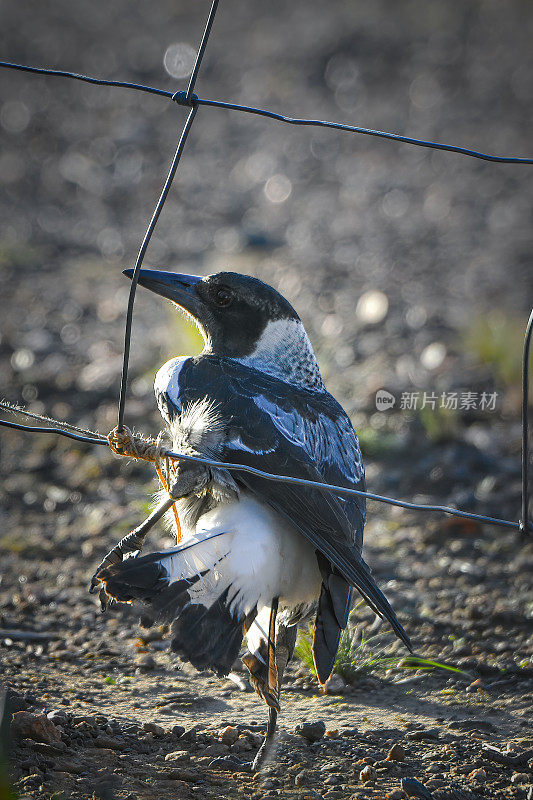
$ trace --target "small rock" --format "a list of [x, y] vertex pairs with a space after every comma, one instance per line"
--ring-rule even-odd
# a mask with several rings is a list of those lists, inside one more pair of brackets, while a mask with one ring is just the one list
[[301, 771], [297, 773], [294, 780], [296, 786], [304, 786], [308, 779], [308, 775], [305, 770], [301, 770]]
[[29, 740], [33, 746], [34, 751], [41, 755], [50, 756], [57, 756], [61, 752], [66, 751], [66, 744], [61, 741], [57, 741], [50, 744], [46, 743]]
[[486, 781], [487, 774], [484, 768], [477, 768], [468, 773], [468, 778], [472, 781], [478, 782], [482, 782]]
[[426, 786], [429, 790], [433, 791], [446, 786], [446, 781], [440, 779], [432, 778], [426, 781]]
[[116, 738], [104, 735], [101, 735], [96, 737], [93, 741], [95, 747], [103, 748], [112, 750], [116, 750], [123, 751], [127, 746], [124, 741]]
[[324, 736], [326, 729], [325, 723], [322, 721], [318, 721], [313, 723], [304, 723], [295, 727], [294, 732], [298, 735], [303, 737], [312, 743], [320, 740]]
[[343, 782], [343, 778], [342, 775], [338, 774], [334, 774], [330, 776], [324, 781], [324, 785], [333, 786], [339, 785]]
[[326, 738], [337, 738], [339, 737], [339, 733], [338, 729], [327, 729], [325, 733]]
[[438, 729], [427, 729], [423, 730], [420, 730], [409, 733], [406, 736], [409, 740], [414, 741], [434, 741], [438, 739], [440, 735]]
[[483, 690], [485, 687], [484, 683], [480, 677], [466, 687], [466, 693], [474, 693], [479, 690]]
[[209, 765], [209, 769], [218, 769], [236, 772], [237, 771], [248, 772], [250, 768], [250, 765], [240, 761], [228, 754], [227, 756], [216, 758], [211, 761]]
[[370, 764], [365, 767], [360, 771], [359, 776], [359, 780], [364, 783], [369, 782], [375, 779], [376, 775], [376, 771]]
[[214, 756], [212, 757], [224, 756], [228, 754], [228, 746], [220, 742], [216, 742], [209, 745], [202, 750], [202, 756]]
[[66, 726], [70, 719], [70, 715], [65, 711], [61, 709], [50, 711], [46, 716], [55, 725]]
[[399, 789], [394, 789], [385, 796], [385, 800], [406, 800], [407, 796], [403, 790]]
[[198, 774], [192, 770], [182, 769], [171, 769], [166, 773], [166, 777], [173, 780], [180, 780], [188, 783], [198, 781]]
[[15, 713], [21, 711], [27, 710], [29, 704], [28, 699], [18, 692], [12, 688], [8, 688], [7, 693], [7, 699], [6, 706], [11, 713]]
[[171, 761], [175, 762], [178, 761], [184, 763], [190, 762], [191, 758], [189, 753], [185, 751], [174, 751], [165, 755], [164, 760], [168, 762]]
[[11, 733], [14, 738], [28, 738], [42, 743], [52, 744], [61, 740], [61, 733], [51, 720], [50, 720], [43, 714], [35, 714], [25, 711], [19, 711], [14, 714], [11, 724]]
[[151, 733], [155, 736], [162, 737], [165, 733], [164, 728], [156, 723], [152, 722], [146, 722], [142, 725], [144, 732]]
[[392, 761], [403, 762], [405, 759], [405, 751], [403, 747], [399, 743], [395, 743], [390, 749], [386, 757], [385, 761]]
[[346, 684], [342, 677], [336, 673], [332, 673], [329, 677], [324, 684], [323, 689], [324, 693], [330, 695], [340, 695], [344, 694], [347, 688]]
[[496, 732], [497, 730], [496, 726], [492, 723], [486, 720], [468, 719], [469, 720], [451, 721], [448, 725], [449, 728], [463, 731], [468, 731], [477, 730], [485, 732]]
[[174, 725], [171, 730], [172, 735], [176, 738], [178, 738], [182, 737], [185, 732], [185, 728], [183, 726], [179, 725]]
[[230, 725], [228, 725], [219, 732], [219, 738], [221, 742], [225, 745], [231, 746], [236, 742], [239, 737], [239, 733], [238, 729]]
[[511, 778], [511, 784], [528, 784], [530, 781], [530, 775], [526, 773], [514, 773]]
[[143, 673], [148, 672], [153, 670], [158, 666], [155, 660], [150, 654], [144, 654], [138, 658], [137, 663], [137, 667], [139, 671]]
[[432, 794], [426, 787], [426, 786], [419, 781], [413, 778], [404, 778], [401, 782], [402, 789], [408, 797], [416, 798], [418, 800], [434, 800]]

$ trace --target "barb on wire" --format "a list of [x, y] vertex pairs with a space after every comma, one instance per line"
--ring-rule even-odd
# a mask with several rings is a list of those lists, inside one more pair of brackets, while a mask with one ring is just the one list
[[105, 80], [66, 71], [33, 67], [7, 62], [0, 61], [0, 67], [31, 72], [48, 76], [65, 77], [99, 85], [131, 89], [168, 98], [182, 105], [190, 106], [192, 102], [200, 105], [258, 115], [293, 125], [323, 127], [396, 141], [419, 147], [451, 152], [494, 163], [499, 163], [533, 165], [533, 157], [502, 156], [485, 153], [464, 147], [431, 141], [380, 130], [331, 121], [314, 119], [292, 117], [257, 107], [201, 98], [188, 91], [173, 92], [145, 85], [128, 82]]
[[0, 400], [0, 409], [9, 413], [22, 415], [31, 418], [56, 425], [60, 425], [63, 429], [77, 432], [86, 435], [88, 435], [106, 440], [106, 437], [98, 432], [81, 428], [65, 421], [58, 422], [58, 421], [45, 415], [30, 411], [16, 404], [13, 404], [5, 400]]
[[[273, 474], [250, 466], [237, 463], [219, 461], [198, 456], [193, 456], [162, 449], [161, 454], [172, 460], [200, 463], [211, 467], [239, 472], [245, 472], [269, 480], [322, 490], [330, 491], [347, 496], [361, 496], [368, 499], [411, 510], [430, 511], [443, 513], [462, 518], [469, 519], [521, 530], [521, 523], [463, 511], [442, 505], [420, 504], [404, 501], [365, 491], [289, 476]], [[4, 420], [0, 420], [1, 425], [24, 431], [44, 433], [55, 433], [75, 440], [93, 444], [108, 445], [108, 440], [79, 435], [62, 428], [40, 427], [32, 427]]]
[[125, 406], [133, 314], [134, 303], [139, 275], [146, 251], [173, 182], [190, 131], [198, 109], [197, 103], [192, 100], [194, 87], [199, 71], [218, 5], [219, 0], [213, 0], [204, 32], [197, 54], [186, 95], [187, 104], [191, 108], [178, 141], [177, 147], [164, 185], [139, 250], [131, 282], [126, 318], [122, 371], [118, 407], [118, 430], [122, 431], [124, 427]]

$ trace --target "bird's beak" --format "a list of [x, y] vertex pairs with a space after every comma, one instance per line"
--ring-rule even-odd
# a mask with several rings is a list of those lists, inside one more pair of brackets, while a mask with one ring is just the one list
[[[202, 277], [148, 269], [141, 269], [139, 273], [138, 284], [170, 300], [197, 318], [202, 303], [196, 291], [197, 284], [201, 282]], [[134, 273], [134, 269], [126, 269], [122, 273], [131, 279]]]

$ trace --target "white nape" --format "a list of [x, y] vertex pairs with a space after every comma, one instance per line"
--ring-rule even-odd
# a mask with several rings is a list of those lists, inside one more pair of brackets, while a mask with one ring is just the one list
[[251, 355], [236, 360], [244, 365], [251, 367], [295, 386], [316, 391], [325, 391], [319, 367], [310, 341], [301, 321], [292, 319], [282, 319], [268, 322]]

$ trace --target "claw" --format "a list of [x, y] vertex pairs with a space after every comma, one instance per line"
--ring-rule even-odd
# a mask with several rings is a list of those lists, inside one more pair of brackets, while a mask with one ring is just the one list
[[103, 587], [102, 588], [99, 594], [99, 598], [101, 606], [101, 613], [105, 613], [113, 598], [109, 595], [107, 593]]

